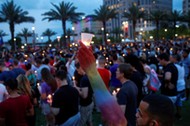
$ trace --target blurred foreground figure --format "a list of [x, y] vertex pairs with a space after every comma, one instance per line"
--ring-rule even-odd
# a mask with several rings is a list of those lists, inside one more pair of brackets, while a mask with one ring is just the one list
[[136, 126], [173, 126], [174, 118], [174, 106], [172, 102], [168, 97], [163, 95], [153, 94], [154, 95], [149, 95], [144, 98], [143, 99], [140, 103], [140, 105], [136, 114]]
[[88, 77], [93, 90], [97, 106], [98, 106], [101, 112], [103, 118], [106, 124], [106, 125], [113, 126], [126, 126], [127, 124], [124, 114], [121, 109], [117, 102], [109, 92], [106, 87], [98, 72], [96, 68], [96, 64], [95, 59], [93, 55], [93, 53], [91, 49], [86, 47], [83, 43], [80, 42], [80, 46], [81, 46], [79, 50], [78, 55], [79, 62], [81, 66], [86, 73]]

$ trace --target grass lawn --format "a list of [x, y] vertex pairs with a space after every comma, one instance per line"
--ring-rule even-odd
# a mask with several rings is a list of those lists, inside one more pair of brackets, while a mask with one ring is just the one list
[[[175, 121], [175, 125], [173, 126], [190, 126], [190, 101], [185, 101], [184, 104], [182, 111], [182, 118], [183, 116], [182, 120], [177, 120]], [[43, 115], [41, 113], [40, 109], [36, 109], [36, 114], [37, 112], [36, 119], [36, 126], [46, 126], [45, 123], [45, 119]], [[101, 119], [100, 113], [96, 112], [93, 112], [93, 122], [94, 126], [99, 126], [99, 124], [102, 124]]]

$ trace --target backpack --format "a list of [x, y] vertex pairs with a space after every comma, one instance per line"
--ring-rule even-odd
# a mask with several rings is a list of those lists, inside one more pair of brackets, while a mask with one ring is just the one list
[[150, 74], [150, 83], [148, 87], [150, 91], [151, 90], [155, 92], [159, 91], [160, 87], [161, 87], [161, 83], [159, 79], [158, 78], [157, 74], [154, 69], [151, 69]]

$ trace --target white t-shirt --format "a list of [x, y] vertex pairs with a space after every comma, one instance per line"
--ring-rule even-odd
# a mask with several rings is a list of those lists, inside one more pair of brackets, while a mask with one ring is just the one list
[[5, 101], [5, 96], [9, 94], [8, 93], [5, 86], [4, 85], [0, 83], [0, 101], [1, 103], [4, 99]]
[[185, 70], [184, 66], [180, 66], [179, 64], [175, 64], [176, 67], [178, 71], [178, 75], [177, 86], [177, 91], [181, 91], [185, 89]]

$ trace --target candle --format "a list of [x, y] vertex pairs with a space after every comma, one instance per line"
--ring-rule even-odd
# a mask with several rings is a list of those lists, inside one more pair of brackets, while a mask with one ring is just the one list
[[52, 95], [50, 93], [47, 97], [47, 101], [51, 106], [52, 102]]
[[73, 86], [76, 86], [75, 80], [75, 76], [72, 77], [73, 82]]

